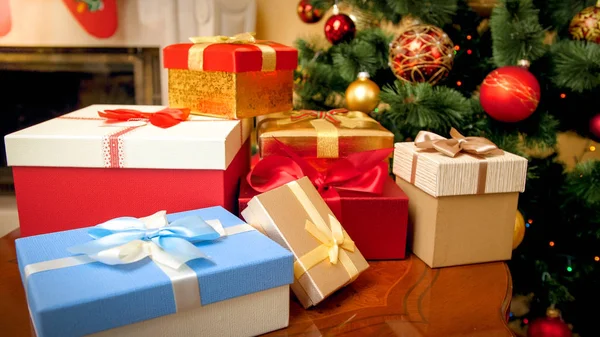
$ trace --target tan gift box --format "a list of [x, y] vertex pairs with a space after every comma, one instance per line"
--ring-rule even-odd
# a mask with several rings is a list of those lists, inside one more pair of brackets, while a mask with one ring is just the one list
[[295, 256], [294, 269], [295, 280], [291, 287], [301, 304], [306, 308], [316, 305], [337, 290], [353, 281], [361, 273], [368, 268], [368, 264], [322, 198], [307, 177], [298, 180], [254, 197], [248, 202], [248, 206], [242, 213], [242, 217], [249, 223], [278, 243], [292, 252]]
[[397, 182], [409, 198], [409, 231], [410, 245], [413, 253], [431, 267], [442, 267], [494, 261], [509, 260], [512, 254], [512, 240], [519, 193], [524, 191], [527, 169], [527, 159], [501, 150], [488, 140], [480, 137], [465, 137], [453, 129], [451, 133], [452, 139], [447, 139], [435, 134], [423, 131], [418, 134], [414, 143], [397, 143], [395, 146], [393, 171]]

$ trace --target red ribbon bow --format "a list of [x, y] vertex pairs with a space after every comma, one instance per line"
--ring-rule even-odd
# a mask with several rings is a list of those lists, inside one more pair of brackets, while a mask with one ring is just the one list
[[168, 128], [178, 124], [183, 121], [187, 120], [190, 114], [190, 109], [184, 108], [164, 108], [166, 109], [151, 113], [128, 109], [121, 109], [98, 111], [99, 116], [114, 122], [137, 120], [148, 120], [153, 125], [162, 128]]
[[349, 111], [346, 109], [341, 108], [339, 109], [334, 109], [327, 111], [305, 110], [301, 110], [296, 113], [290, 117], [291, 121], [298, 121], [306, 119], [324, 119], [328, 121], [333, 124], [339, 124], [342, 122], [334, 116], [337, 114], [346, 113]]
[[355, 153], [337, 160], [323, 172], [319, 171], [291, 149], [291, 148], [276, 140], [282, 155], [274, 155], [266, 157], [259, 161], [247, 176], [248, 183], [256, 191], [262, 193], [299, 179], [305, 176], [309, 178], [330, 207], [335, 216], [341, 220], [341, 199], [337, 189], [378, 194], [383, 193], [383, 188], [388, 171], [388, 164], [385, 160], [394, 149], [382, 149]]

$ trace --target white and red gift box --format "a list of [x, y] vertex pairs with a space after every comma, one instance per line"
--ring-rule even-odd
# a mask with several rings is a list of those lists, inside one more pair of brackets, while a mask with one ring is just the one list
[[239, 180], [249, 171], [249, 136], [252, 127], [251, 120], [229, 120], [197, 116], [191, 116], [175, 125], [165, 128], [159, 127], [144, 119], [116, 121], [100, 117], [98, 112], [115, 109], [132, 109], [145, 112], [158, 112], [166, 107], [160, 106], [93, 105], [4, 136], [8, 165], [12, 167], [20, 222], [21, 236], [29, 236], [90, 226], [124, 214], [135, 217], [143, 216], [157, 209], [164, 209], [169, 213], [219, 205], [235, 213]]

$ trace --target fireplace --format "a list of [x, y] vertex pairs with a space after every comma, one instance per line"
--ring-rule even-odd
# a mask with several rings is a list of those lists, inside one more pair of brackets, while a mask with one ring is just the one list
[[[123, 104], [162, 105], [159, 48], [70, 48], [0, 47], [0, 112], [0, 135], [4, 135], [93, 104]], [[14, 194], [11, 169], [7, 167], [4, 140], [2, 136], [0, 171], [0, 194]]]

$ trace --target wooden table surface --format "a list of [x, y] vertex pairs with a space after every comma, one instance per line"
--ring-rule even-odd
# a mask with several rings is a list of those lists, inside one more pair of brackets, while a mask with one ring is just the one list
[[[506, 264], [500, 262], [438, 269], [431, 269], [415, 256], [406, 260], [370, 262], [371, 267], [354, 282], [336, 293], [314, 308], [305, 311], [295, 300], [292, 301], [289, 328], [270, 333], [266, 336], [388, 336], [419, 337], [430, 336], [457, 337], [461, 336], [478, 337], [514, 336], [506, 324], [512, 289], [511, 278]], [[17, 264], [14, 241], [19, 235], [18, 230], [0, 238], [0, 324], [3, 336], [19, 337], [33, 335], [22, 285]]]

